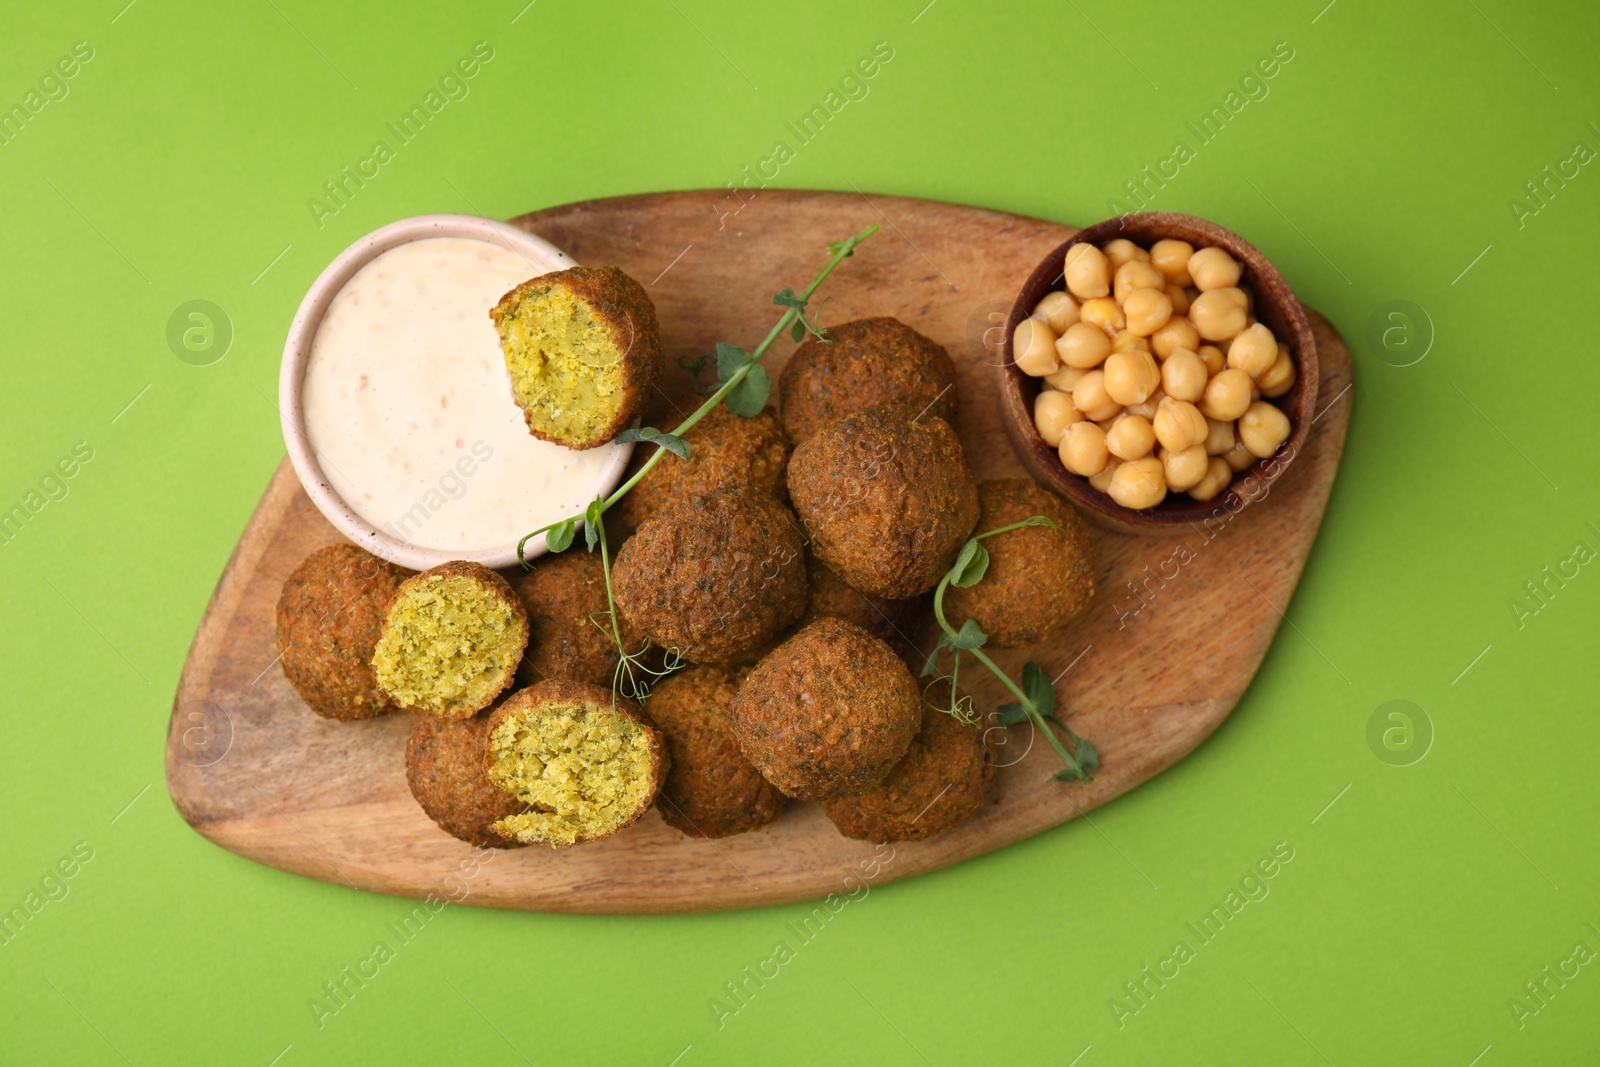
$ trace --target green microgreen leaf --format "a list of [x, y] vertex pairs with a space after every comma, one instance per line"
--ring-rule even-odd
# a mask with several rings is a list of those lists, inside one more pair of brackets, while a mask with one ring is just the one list
[[693, 382], [693, 386], [697, 394], [705, 395], [715, 391], [717, 384], [701, 385], [701, 376], [706, 370], [711, 368], [715, 357], [710, 354], [703, 354], [692, 356], [684, 354], [676, 357], [677, 364], [690, 374]]
[[797, 317], [790, 330], [790, 335], [793, 341], [800, 342], [807, 334], [807, 327], [802, 315]]
[[603, 499], [596, 499], [589, 504], [585, 513], [585, 533], [588, 550], [592, 552], [599, 543], [603, 520], [604, 504]]
[[773, 301], [775, 305], [800, 309], [806, 308], [807, 299], [797, 296], [792, 286], [786, 288], [774, 295]]
[[1075, 754], [1077, 763], [1085, 776], [1092, 775], [1099, 767], [1099, 760], [1097, 748], [1092, 742], [1087, 739], [1073, 735], [1075, 743]]
[[765, 409], [770, 393], [770, 380], [764, 367], [757, 365], [750, 368], [746, 376], [725, 396], [729, 409], [741, 416], [748, 418], [757, 416]]
[[546, 541], [549, 552], [558, 554], [566, 550], [571, 544], [575, 534], [576, 518], [569, 518], [553, 526], [546, 534]]
[[653, 427], [628, 428], [616, 436], [617, 442], [640, 442], [658, 445], [685, 460], [691, 457], [691, 445], [682, 438], [659, 430]]
[[977, 584], [984, 577], [990, 562], [989, 553], [975, 537], [966, 542], [950, 572], [951, 584], [959, 588], [967, 588]]
[[950, 644], [953, 648], [962, 649], [976, 649], [982, 647], [988, 640], [987, 634], [979, 627], [975, 620], [969, 618], [961, 626], [955, 637], [950, 639]]
[[1002, 725], [1008, 726], [1017, 725], [1029, 719], [1028, 714], [1021, 704], [1013, 703], [999, 706], [996, 713]]
[[717, 374], [719, 382], [725, 383], [737, 372], [752, 361], [751, 353], [731, 344], [719, 342], [716, 346]]
[[1040, 714], [1046, 716], [1052, 716], [1056, 705], [1056, 694], [1050, 681], [1038, 665], [1030, 661], [1024, 667], [1022, 674], [1023, 690]]

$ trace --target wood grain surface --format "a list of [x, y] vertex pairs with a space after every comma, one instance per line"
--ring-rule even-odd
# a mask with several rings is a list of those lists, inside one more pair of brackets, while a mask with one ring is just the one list
[[[1312, 546], [1335, 475], [1352, 404], [1350, 354], [1328, 321], [1310, 311], [1321, 362], [1320, 413], [1305, 449], [1253, 507], [1180, 537], [1140, 538], [1096, 529], [1100, 591], [1087, 615], [1040, 647], [994, 656], [1009, 671], [1034, 658], [1052, 675], [1073, 729], [1098, 744], [1103, 768], [1092, 785], [1056, 783], [1054, 753], [1024, 725], [997, 732], [999, 775], [992, 802], [974, 818], [942, 836], [883, 849], [841, 837], [813, 803], [796, 803], [763, 831], [712, 842], [684, 837], [653, 812], [613, 839], [561, 851], [533, 847], [482, 857], [429, 822], [406, 789], [403, 763], [407, 715], [350, 723], [323, 720], [305, 708], [275, 662], [273, 611], [283, 579], [311, 550], [341, 539], [309, 502], [286, 461], [279, 467], [232, 555], [200, 624], [178, 686], [166, 751], [168, 789], [181, 815], [222, 848], [280, 869], [383, 894], [450, 899], [478, 906], [561, 912], [654, 913], [728, 909], [818, 898], [868, 879], [876, 886], [981, 855], [1069, 820], [1150, 779], [1197, 747], [1237, 704], [1272, 641]], [[620, 197], [553, 208], [514, 220], [589, 265], [617, 264], [647, 285], [658, 309], [669, 366], [657, 426], [693, 407], [688, 381], [671, 357], [708, 351], [718, 340], [753, 347], [777, 317], [772, 293], [805, 283], [826, 259], [825, 245], [877, 222], [883, 228], [825, 283], [824, 322], [893, 314], [948, 348], [959, 370], [961, 440], [980, 479], [1023, 474], [1001, 428], [993, 366], [1000, 327], [1020, 285], [1043, 255], [1074, 231], [1060, 224], [963, 206], [852, 193], [762, 191], [745, 201], [720, 190]], [[1001, 688], [974, 670], [972, 690], [980, 710], [1001, 703]], [[774, 377], [793, 346], [785, 339], [767, 358]]]

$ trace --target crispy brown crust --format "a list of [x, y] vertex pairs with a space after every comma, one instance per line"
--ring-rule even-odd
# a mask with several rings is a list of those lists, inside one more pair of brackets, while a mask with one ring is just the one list
[[883, 317], [855, 321], [827, 329], [832, 344], [824, 344], [813, 338], [800, 345], [791, 356], [778, 381], [784, 427], [797, 445], [812, 436], [825, 422], [866, 408], [886, 405], [902, 407], [908, 419], [924, 411], [954, 424], [958, 406], [954, 365], [945, 349], [895, 318]]
[[662, 732], [671, 757], [671, 766], [658, 797], [657, 807], [666, 822], [687, 835], [718, 838], [758, 829], [774, 820], [782, 812], [786, 798], [756, 770], [739, 749], [726, 710], [736, 693], [738, 679], [746, 673], [709, 665], [690, 667], [657, 683], [647, 702], [646, 712]]
[[859, 627], [837, 618], [824, 618], [810, 624], [761, 661], [742, 683], [728, 710], [740, 748], [762, 776], [793, 798], [822, 800], [857, 794], [874, 788], [904, 754], [920, 724], [921, 701], [916, 679], [889, 646]]
[[[791, 448], [786, 434], [771, 407], [751, 418], [739, 416], [720, 403], [684, 436], [692, 449], [688, 461], [668, 454], [619, 502], [620, 519], [630, 529], [677, 506], [684, 505], [723, 485], [740, 484], [771, 495], [784, 504], [787, 500], [786, 472]], [[643, 447], [636, 450], [632, 470], [637, 470], [657, 450]]]
[[915, 599], [893, 600], [868, 594], [852, 586], [819, 560], [808, 554], [808, 602], [806, 611], [801, 620], [801, 626], [822, 617], [836, 617], [851, 622], [893, 645], [896, 640], [903, 640], [904, 621]]
[[730, 660], [769, 642], [803, 614], [807, 596], [803, 541], [793, 514], [770, 496], [739, 486], [725, 486], [646, 522], [620, 549], [612, 571], [615, 598], [624, 617], [664, 648], [678, 648], [691, 662], [712, 663]]
[[587, 303], [595, 317], [612, 328], [614, 344], [624, 353], [622, 361], [624, 385], [623, 398], [615, 418], [587, 440], [563, 440], [540, 432], [529, 422], [530, 434], [579, 450], [597, 447], [609, 442], [648, 407], [663, 372], [664, 362], [655, 307], [643, 286], [616, 266], [593, 268], [578, 266], [532, 278], [505, 294], [489, 314], [497, 326], [525, 294], [563, 286]]
[[[464, 577], [476, 580], [495, 596], [508, 606], [521, 633], [521, 647], [518, 653], [519, 660], [528, 645], [529, 622], [526, 610], [510, 584], [498, 573], [474, 561], [457, 560], [447, 562], [413, 576], [401, 584], [389, 602], [390, 608], [415, 585], [430, 577]], [[444, 717], [454, 719], [468, 718], [492, 704], [515, 680], [516, 669], [508, 671], [500, 687], [492, 692], [484, 702], [475, 707], [463, 707], [440, 713]], [[386, 612], [380, 637], [389, 629], [390, 619]]]
[[565, 678], [610, 687], [618, 659], [615, 643], [590, 617], [604, 624], [607, 607], [603, 565], [599, 555], [576, 546], [563, 553], [541, 556], [530, 570], [515, 579], [513, 586], [526, 611], [530, 630], [528, 648], [516, 675], [519, 684], [530, 685], [547, 678]]
[[[670, 767], [670, 755], [660, 731], [635, 702], [606, 688], [588, 683], [561, 679], [549, 679], [515, 692], [498, 706], [486, 720], [486, 737], [492, 734], [501, 723], [512, 715], [536, 710], [542, 705], [552, 703], [577, 703], [593, 710], [613, 711], [641, 727], [648, 739], [651, 755], [650, 785], [644, 799], [629, 819], [603, 834], [578, 837], [573, 843], [577, 844], [611, 836], [637, 821], [651, 805], [665, 780]], [[485, 743], [482, 764], [486, 780], [494, 757]]]
[[957, 625], [972, 617], [989, 637], [989, 644], [1005, 648], [1019, 648], [1038, 643], [1067, 625], [1087, 608], [1095, 593], [1095, 554], [1086, 523], [1068, 503], [1027, 479], [986, 480], [978, 486], [981, 508], [978, 532], [992, 530], [1042, 514], [1054, 520], [1061, 530], [1030, 526], [983, 540], [990, 557], [988, 571], [978, 584], [966, 588], [948, 587], [944, 601], [946, 616]]
[[389, 601], [410, 572], [350, 544], [334, 544], [312, 552], [285, 581], [275, 610], [275, 641], [283, 673], [312, 711], [325, 718], [346, 721], [374, 717], [394, 710], [394, 705], [378, 687], [370, 662], [386, 616]]
[[928, 414], [911, 421], [896, 411], [878, 408], [834, 419], [794, 450], [788, 480], [792, 504], [810, 535], [812, 552], [851, 585], [873, 595], [893, 599], [911, 598], [932, 588], [948, 569], [979, 518], [976, 483], [955, 433], [944, 420]]
[[424, 712], [415, 712], [406, 745], [406, 773], [409, 789], [425, 813], [447, 833], [471, 844], [504, 849], [522, 847], [523, 843], [507, 840], [489, 828], [495, 820], [522, 812], [523, 804], [492, 785], [484, 772], [484, 756], [487, 746], [488, 716], [481, 714], [465, 720], [449, 720]]
[[965, 726], [948, 714], [924, 706], [921, 728], [904, 755], [874, 791], [821, 803], [824, 811], [844, 837], [876, 841], [919, 840], [957, 826], [985, 805], [997, 768], [988, 760], [984, 725]]

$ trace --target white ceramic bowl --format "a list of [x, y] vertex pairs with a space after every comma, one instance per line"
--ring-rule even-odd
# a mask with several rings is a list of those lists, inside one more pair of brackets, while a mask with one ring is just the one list
[[[313, 283], [295, 315], [286, 340], [280, 374], [279, 403], [283, 436], [292, 465], [312, 502], [339, 531], [356, 544], [378, 556], [411, 570], [424, 570], [454, 559], [468, 559], [492, 568], [508, 567], [518, 562], [515, 543], [470, 552], [423, 548], [401, 541], [370, 525], [349, 507], [324, 474], [304, 429], [301, 391], [314, 337], [328, 306], [354, 274], [380, 254], [405, 243], [426, 238], [449, 237], [474, 239], [494, 244], [520, 254], [530, 261], [529, 277], [574, 266], [576, 261], [548, 242], [508, 224], [478, 216], [439, 214], [401, 219], [364, 236], [337, 256]], [[614, 459], [604, 467], [592, 494], [608, 494], [620, 481], [631, 454], [632, 445], [615, 446]], [[524, 553], [530, 558], [548, 551], [543, 535], [529, 542]], [[552, 514], [550, 522], [565, 517]]]

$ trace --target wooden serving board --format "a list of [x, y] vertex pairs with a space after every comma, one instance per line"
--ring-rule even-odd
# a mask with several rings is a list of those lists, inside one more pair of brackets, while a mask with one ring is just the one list
[[[1100, 589], [1089, 614], [1043, 646], [994, 656], [1009, 671], [1034, 658], [1053, 676], [1073, 729], [1098, 744], [1103, 767], [1092, 785], [1056, 783], [1054, 753], [1024, 725], [996, 736], [1001, 767], [992, 804], [953, 832], [887, 849], [841, 837], [815, 804], [797, 802], [763, 831], [712, 842], [684, 837], [653, 812], [613, 839], [561, 851], [533, 847], [481, 857], [430, 823], [409, 794], [402, 765], [408, 715], [345, 724], [321, 719], [305, 708], [275, 662], [273, 609], [284, 577], [313, 549], [340, 539], [307, 499], [285, 459], [243, 533], [200, 624], [178, 686], [166, 752], [167, 784], [178, 810], [197, 831], [228, 850], [276, 868], [371, 891], [525, 910], [607, 913], [656, 913], [729, 909], [818, 898], [868, 880], [878, 885], [978, 856], [1066, 821], [1147, 781], [1194, 749], [1218, 726], [1243, 694], [1279, 627], [1316, 534], [1339, 462], [1352, 401], [1350, 353], [1328, 321], [1312, 311], [1320, 356], [1321, 411], [1308, 445], [1263, 499], [1218, 526], [1172, 538], [1139, 538], [1096, 530]], [[669, 366], [662, 407], [694, 408], [687, 377], [669, 357], [708, 351], [720, 340], [753, 347], [779, 313], [771, 294], [806, 282], [826, 259], [825, 245], [878, 222], [882, 229], [824, 285], [826, 323], [873, 315], [894, 315], [944, 345], [957, 363], [961, 401], [960, 435], [980, 479], [1022, 475], [999, 422], [992, 343], [1016, 290], [1043, 255], [1075, 231], [1060, 224], [964, 206], [852, 193], [762, 191], [747, 202], [720, 190], [620, 197], [553, 208], [514, 220], [589, 265], [617, 264], [647, 285], [658, 309]], [[1003, 701], [999, 685], [974, 668], [967, 678], [980, 710]], [[774, 378], [792, 347], [785, 339], [766, 360]]]

